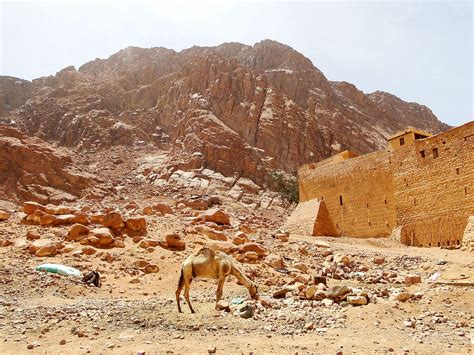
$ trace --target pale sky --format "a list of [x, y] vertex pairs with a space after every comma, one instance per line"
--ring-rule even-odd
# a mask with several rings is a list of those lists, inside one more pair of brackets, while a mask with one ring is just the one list
[[407, 101], [414, 101], [430, 107], [440, 120], [452, 125], [458, 125], [473, 120], [473, 5], [471, 0], [419, 1], [274, 1], [257, 0], [249, 1], [232, 0], [114, 1], [23, 1], [11, 2], [0, 0], [0, 75], [14, 76], [30, 80], [41, 76], [50, 75], [69, 65], [79, 66], [98, 57], [105, 58], [127, 46], [151, 47], [164, 47], [179, 50], [195, 45], [210, 46], [233, 41], [250, 44], [269, 38], [289, 45], [306, 56], [331, 80], [351, 82], [366, 93], [378, 90], [387, 91]]

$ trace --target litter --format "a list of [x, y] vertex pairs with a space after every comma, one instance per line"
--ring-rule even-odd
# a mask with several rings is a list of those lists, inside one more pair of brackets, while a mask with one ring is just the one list
[[43, 264], [36, 267], [37, 272], [38, 271], [44, 271], [54, 273], [65, 276], [68, 276], [81, 277], [82, 275], [80, 271], [74, 268], [67, 266], [59, 264]]
[[244, 301], [244, 299], [242, 298], [233, 298], [231, 301], [232, 304], [242, 304]]
[[440, 275], [441, 277], [441, 272], [437, 272], [435, 273], [429, 277], [429, 280], [432, 281], [436, 281], [439, 277]]

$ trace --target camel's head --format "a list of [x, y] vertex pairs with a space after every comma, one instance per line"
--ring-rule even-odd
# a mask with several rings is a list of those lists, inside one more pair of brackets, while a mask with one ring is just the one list
[[253, 282], [249, 289], [250, 295], [252, 299], [257, 300], [258, 298], [258, 285], [254, 283]]

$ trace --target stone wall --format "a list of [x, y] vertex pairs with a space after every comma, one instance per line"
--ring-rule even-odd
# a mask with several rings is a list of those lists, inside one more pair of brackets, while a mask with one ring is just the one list
[[299, 182], [300, 200], [305, 201], [313, 199], [319, 199], [325, 202], [329, 215], [335, 226], [337, 236], [366, 237], [382, 237], [390, 234], [395, 225], [394, 195], [388, 153], [383, 150], [350, 159], [334, 164], [319, 165], [314, 170], [308, 169], [299, 172]]
[[334, 163], [334, 159], [323, 161], [313, 165], [307, 164], [299, 170], [299, 189], [301, 202], [317, 199], [325, 201], [329, 217], [335, 226], [334, 236], [369, 237], [380, 237], [389, 236], [393, 228], [400, 226], [401, 242], [408, 245], [423, 246], [447, 246], [460, 244], [469, 216], [474, 215], [474, 121], [429, 138], [415, 141], [405, 145], [394, 151], [383, 150]]
[[422, 140], [416, 141], [411, 145], [405, 146], [391, 154], [391, 161], [396, 204], [397, 220], [397, 225], [403, 226], [401, 238], [402, 243], [409, 245], [422, 246], [447, 246], [460, 244], [469, 215], [474, 215], [474, 122], [472, 122], [444, 133]]

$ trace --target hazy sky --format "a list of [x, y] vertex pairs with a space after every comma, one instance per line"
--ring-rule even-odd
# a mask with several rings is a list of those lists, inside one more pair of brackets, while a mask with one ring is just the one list
[[232, 0], [198, 1], [61, 1], [7, 2], [0, 0], [0, 52], [0, 74], [30, 79], [52, 74], [71, 64], [77, 67], [94, 58], [105, 58], [127, 46], [153, 47], [161, 46], [178, 50], [195, 45], [213, 45], [233, 41], [249, 44], [268, 38], [287, 44], [307, 56], [331, 80], [344, 80], [352, 83], [365, 92], [379, 90], [388, 91], [407, 101], [415, 101], [428, 106], [444, 122], [457, 125], [473, 120], [473, 35], [472, 31], [473, 9], [472, 1], [408, 1], [237, 1]]

